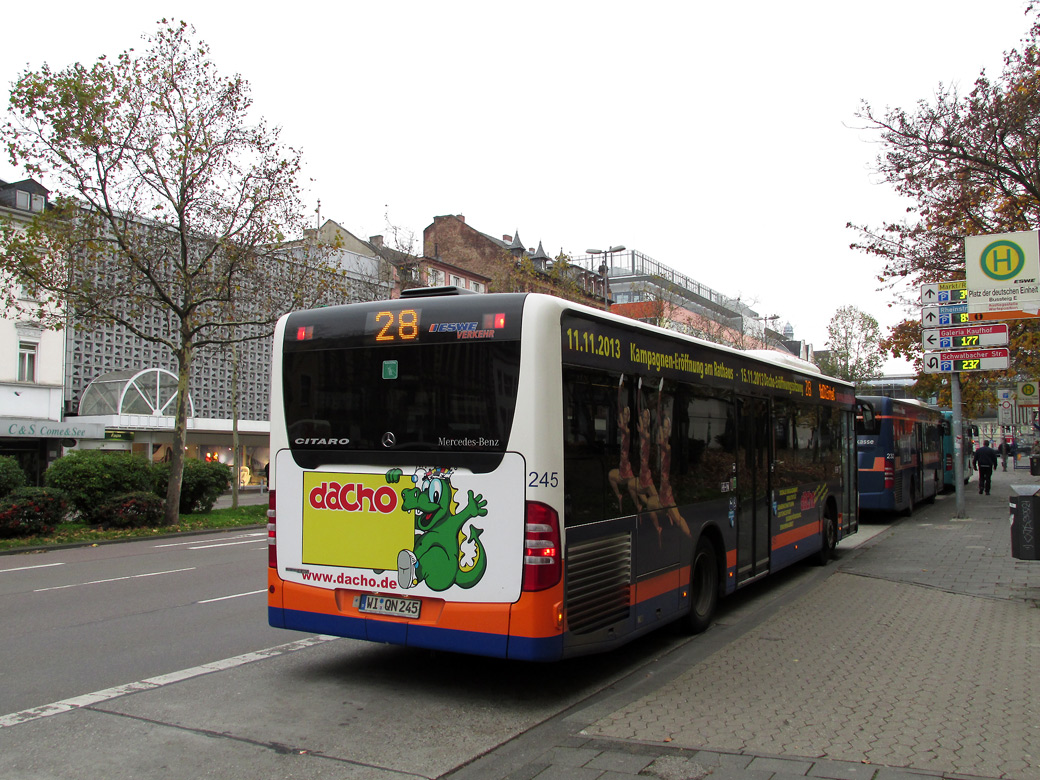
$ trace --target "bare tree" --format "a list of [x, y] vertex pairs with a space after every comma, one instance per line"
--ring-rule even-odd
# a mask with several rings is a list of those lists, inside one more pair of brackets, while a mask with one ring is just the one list
[[[178, 518], [192, 362], [200, 348], [266, 336], [280, 313], [324, 300], [342, 281], [334, 253], [306, 243], [285, 247], [285, 238], [303, 233], [299, 153], [281, 144], [278, 129], [247, 121], [251, 102], [248, 83], [238, 75], [226, 77], [217, 72], [205, 43], [195, 40], [193, 27], [163, 19], [143, 52], [128, 50], [113, 60], [102, 57], [89, 67], [78, 63], [56, 73], [48, 66], [24, 72], [13, 86], [10, 101], [12, 120], [3, 127], [3, 138], [13, 162], [59, 191], [55, 208], [37, 216], [24, 232], [5, 227], [0, 238], [0, 267], [12, 282], [30, 285], [44, 302], [59, 308], [46, 324], [61, 328], [71, 321], [116, 323], [138, 338], [165, 346], [177, 364], [178, 386], [166, 518]], [[19, 302], [10, 294], [4, 304], [16, 308]]]
[[832, 317], [828, 326], [827, 350], [819, 358], [820, 367], [825, 373], [857, 384], [881, 377], [882, 357], [880, 327], [875, 317], [849, 304], [838, 309]]

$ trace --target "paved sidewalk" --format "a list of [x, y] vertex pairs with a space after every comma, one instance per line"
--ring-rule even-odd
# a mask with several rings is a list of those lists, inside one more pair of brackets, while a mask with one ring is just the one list
[[819, 576], [808, 580], [749, 630], [726, 637], [727, 627], [719, 624], [677, 652], [697, 654], [699, 659], [653, 681], [633, 684], [628, 699], [614, 692], [580, 707], [453, 774], [452, 778], [489, 777], [608, 780], [637, 776], [670, 780], [693, 778], [772, 780], [802, 776], [849, 780], [905, 780], [926, 777], [1040, 780], [1040, 563], [1011, 559], [1008, 499], [1011, 484], [1040, 484], [1025, 471], [997, 472], [991, 496], [979, 496], [974, 479], [966, 488], [966, 519], [955, 519], [955, 497], [950, 493], [842, 555]]
[[[268, 493], [260, 488], [252, 486], [248, 488], [240, 488], [238, 496], [238, 500], [239, 506], [243, 506], [263, 504], [267, 504], [269, 499]], [[230, 508], [232, 505], [232, 494], [230, 491], [221, 495], [214, 504], [214, 509]]]

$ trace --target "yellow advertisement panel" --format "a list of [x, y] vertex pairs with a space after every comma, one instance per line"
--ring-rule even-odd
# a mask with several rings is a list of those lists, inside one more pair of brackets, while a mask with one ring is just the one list
[[414, 517], [400, 507], [401, 497], [393, 486], [389, 485], [383, 474], [361, 474], [318, 472], [304, 472], [302, 560], [306, 564], [396, 571], [398, 567], [398, 553], [413, 548], [415, 533]]

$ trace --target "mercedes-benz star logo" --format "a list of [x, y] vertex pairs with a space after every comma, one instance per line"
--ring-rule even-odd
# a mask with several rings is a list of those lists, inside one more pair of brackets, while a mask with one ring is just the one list
[[396, 438], [393, 432], [389, 432], [384, 433], [382, 437], [382, 442], [383, 446], [388, 448], [394, 446], [396, 442]]

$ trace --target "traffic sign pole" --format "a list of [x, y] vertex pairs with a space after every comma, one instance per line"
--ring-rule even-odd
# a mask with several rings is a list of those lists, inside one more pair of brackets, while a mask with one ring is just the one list
[[[966, 281], [923, 284], [921, 288], [922, 320], [922, 346], [924, 350], [924, 369], [926, 373], [950, 373], [954, 458], [954, 474], [957, 518], [965, 518], [963, 421], [960, 376], [961, 371], [1002, 370], [1010, 366], [1010, 349], [1000, 346], [1008, 344], [1008, 328], [1006, 323], [991, 325], [986, 321], [1032, 318], [1038, 314], [1019, 310], [998, 312], [978, 311], [976, 306], [969, 306], [972, 296]], [[937, 349], [958, 351], [930, 352]], [[997, 347], [989, 349], [976, 349], [979, 347]]]
[[956, 513], [956, 518], [964, 518], [966, 510], [964, 488], [963, 435], [961, 389], [959, 373], [955, 372], [950, 376], [952, 417], [953, 432], [951, 432], [954, 443], [954, 473]]

